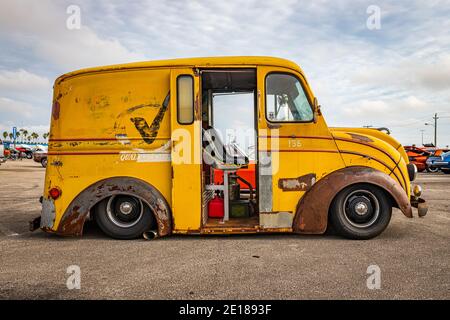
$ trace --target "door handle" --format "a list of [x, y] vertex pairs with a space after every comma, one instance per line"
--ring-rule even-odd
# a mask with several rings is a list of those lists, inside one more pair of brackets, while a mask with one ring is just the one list
[[267, 125], [269, 129], [277, 129], [281, 127], [281, 126], [280, 124], [276, 124], [268, 122], [267, 121]]

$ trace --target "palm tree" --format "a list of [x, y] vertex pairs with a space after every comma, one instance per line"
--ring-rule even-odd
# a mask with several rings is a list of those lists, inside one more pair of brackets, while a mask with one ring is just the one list
[[4, 139], [7, 139], [8, 135], [8, 132], [6, 131], [4, 131], [3, 134]]
[[12, 142], [13, 136], [13, 134], [11, 133], [9, 133], [9, 137]]
[[21, 137], [21, 132], [19, 131], [17, 131], [16, 134], [16, 140], [19, 140], [20, 135]]
[[32, 138], [35, 143], [38, 138], [40, 136], [35, 132], [34, 131], [31, 135], [31, 139]]
[[43, 138], [46, 139], [48, 138], [49, 134], [48, 132], [47, 132], [43, 134]]
[[22, 142], [25, 138], [26, 141], [28, 135], [28, 131], [26, 129], [22, 129], [19, 131], [22, 131], [22, 138], [23, 136]]

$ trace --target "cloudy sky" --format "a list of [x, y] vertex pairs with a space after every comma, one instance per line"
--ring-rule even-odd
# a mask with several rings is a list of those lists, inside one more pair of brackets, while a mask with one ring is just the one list
[[[326, 1], [322, 0], [306, 1], [283, 0], [277, 1], [234, 1], [161, 1], [152, 0], [130, 1], [1, 0], [0, 5], [0, 131], [11, 130], [11, 126], [25, 127], [41, 133], [47, 130], [50, 117], [52, 83], [58, 75], [80, 68], [126, 62], [183, 57], [233, 55], [263, 55], [283, 57], [295, 61], [303, 68], [315, 93], [318, 97], [329, 125], [340, 126], [359, 126], [368, 125], [389, 127], [394, 135], [404, 144], [421, 143], [421, 129], [426, 143], [433, 140], [433, 128], [423, 124], [431, 121], [435, 111], [440, 115], [438, 145], [450, 145], [450, 1], [419, 0], [413, 1]], [[73, 30], [66, 28], [69, 5], [77, 5], [81, 10], [81, 28]], [[367, 21], [373, 12], [366, 13], [370, 4], [381, 8], [381, 28], [372, 30], [367, 27]]]

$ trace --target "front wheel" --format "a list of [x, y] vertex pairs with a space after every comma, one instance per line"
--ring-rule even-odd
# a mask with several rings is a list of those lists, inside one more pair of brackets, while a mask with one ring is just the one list
[[340, 192], [333, 200], [330, 210], [330, 220], [337, 233], [344, 237], [351, 239], [370, 239], [375, 237], [382, 233], [390, 222], [392, 211], [392, 206], [384, 191], [377, 187], [366, 184], [357, 184], [346, 188]]
[[41, 163], [42, 167], [46, 168], [47, 166], [47, 158], [43, 158], [41, 161]]
[[117, 239], [134, 239], [142, 236], [144, 232], [154, 229], [156, 225], [155, 219], [151, 210], [147, 204], [139, 198], [133, 196], [118, 194], [105, 199], [96, 206], [95, 215], [95, 220], [102, 231], [106, 234]]
[[435, 173], [439, 171], [439, 168], [437, 167], [427, 167], [427, 172], [431, 173]]

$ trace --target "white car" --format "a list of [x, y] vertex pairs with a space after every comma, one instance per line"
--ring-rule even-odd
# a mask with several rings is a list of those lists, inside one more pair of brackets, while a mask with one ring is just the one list
[[6, 161], [4, 155], [4, 147], [3, 142], [0, 138], [0, 164]]

